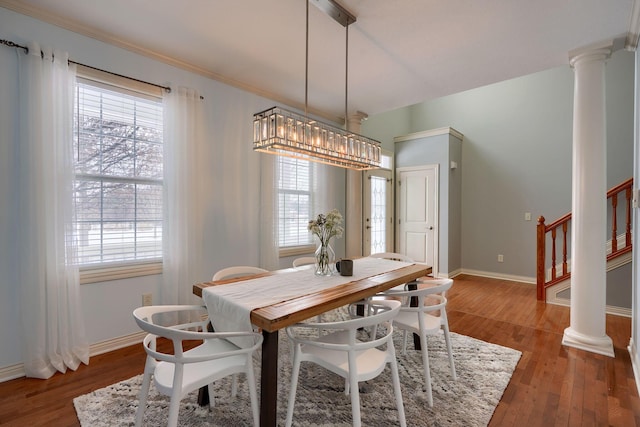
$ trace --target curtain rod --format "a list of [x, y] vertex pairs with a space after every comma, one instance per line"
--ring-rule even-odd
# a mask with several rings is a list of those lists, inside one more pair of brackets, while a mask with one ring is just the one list
[[[74, 61], [69, 59], [68, 62], [74, 64], [78, 65], [119, 77], [146, 84], [163, 89], [170, 94], [172, 88], [165, 86], [156, 84], [134, 78], [116, 73], [91, 66]], [[23, 46], [16, 43], [8, 40], [0, 39], [0, 44], [5, 45], [11, 47], [22, 49], [28, 54], [29, 50], [27, 46]], [[202, 99], [204, 98], [200, 97]]]

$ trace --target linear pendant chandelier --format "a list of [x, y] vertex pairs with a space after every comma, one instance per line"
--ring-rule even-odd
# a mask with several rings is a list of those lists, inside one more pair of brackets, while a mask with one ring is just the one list
[[[381, 166], [381, 146], [380, 142], [308, 117], [307, 113], [308, 69], [308, 33], [309, 1], [317, 2], [318, 7], [346, 28], [347, 40], [347, 64], [348, 62], [348, 25], [356, 21], [355, 17], [333, 0], [307, 0], [307, 16], [306, 29], [305, 114], [299, 114], [284, 108], [277, 106], [255, 114], [253, 123], [254, 127], [253, 149], [257, 151], [323, 163], [350, 169], [361, 170], [377, 168]], [[345, 126], [347, 123], [347, 88], [345, 83]]]

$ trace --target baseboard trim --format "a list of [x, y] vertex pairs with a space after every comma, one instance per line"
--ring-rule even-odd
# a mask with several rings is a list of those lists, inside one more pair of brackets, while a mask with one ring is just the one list
[[[626, 308], [606, 305], [605, 310], [608, 315], [609, 314], [624, 317], [632, 318], [632, 309]], [[548, 299], [546, 302], [550, 304], [562, 306], [570, 307], [570, 300], [565, 298], [560, 298], [556, 297], [552, 299]]]
[[[125, 347], [141, 343], [146, 334], [143, 330], [135, 333], [107, 340], [90, 345], [89, 351], [90, 357], [98, 355], [119, 349]], [[4, 382], [25, 376], [24, 367], [23, 363], [21, 363], [0, 368], [0, 382]]]
[[115, 338], [90, 345], [90, 356], [94, 356], [116, 350], [125, 347], [141, 343], [143, 340], [146, 334], [143, 330], [135, 333]]
[[440, 273], [436, 276], [439, 278], [453, 278], [461, 274], [462, 274], [462, 269], [457, 269], [447, 273]]
[[462, 269], [459, 274], [465, 274], [489, 278], [504, 280], [512, 281], [530, 284], [536, 284], [536, 278], [534, 277], [521, 276], [511, 275], [493, 272], [489, 272], [476, 270], [466, 269]]
[[0, 368], [0, 382], [3, 382], [26, 376], [25, 375], [23, 362], [18, 364], [12, 365]]

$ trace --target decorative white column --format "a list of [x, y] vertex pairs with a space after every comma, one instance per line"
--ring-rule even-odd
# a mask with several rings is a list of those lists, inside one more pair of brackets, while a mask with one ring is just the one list
[[[362, 245], [363, 239], [363, 224], [362, 220], [363, 212], [362, 182], [363, 176], [363, 172], [349, 169], [346, 172], [346, 199], [345, 203], [346, 207], [345, 220], [345, 253], [346, 257], [358, 257], [363, 255], [363, 249]], [[366, 113], [358, 112], [348, 117], [347, 125], [347, 129], [355, 133], [360, 133], [361, 125], [362, 121], [368, 117]]]
[[609, 44], [602, 44], [588, 49], [572, 52], [570, 56], [570, 63], [575, 72], [573, 132], [572, 228], [571, 261], [571, 301], [570, 326], [564, 330], [563, 345], [613, 357], [614, 353], [611, 339], [606, 334], [606, 141], [605, 88], [605, 61], [610, 57], [613, 46]]

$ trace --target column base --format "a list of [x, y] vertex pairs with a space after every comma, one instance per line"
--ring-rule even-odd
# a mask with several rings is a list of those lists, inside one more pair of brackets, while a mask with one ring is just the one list
[[570, 327], [565, 329], [562, 344], [566, 346], [572, 347], [591, 352], [611, 357], [615, 357], [613, 346], [611, 338], [606, 335], [602, 337], [595, 337], [583, 334], [575, 331]]

